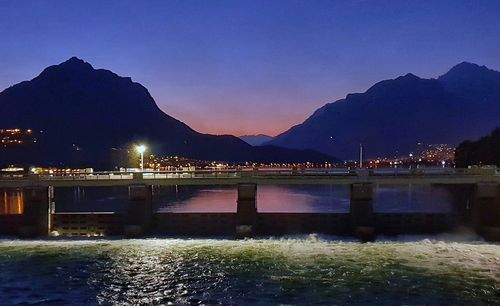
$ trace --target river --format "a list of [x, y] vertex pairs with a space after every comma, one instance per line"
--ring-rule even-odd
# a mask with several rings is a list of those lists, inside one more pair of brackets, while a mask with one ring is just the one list
[[278, 304], [303, 305], [307, 304], [330, 305], [498, 305], [500, 301], [500, 246], [475, 241], [473, 236], [469, 240], [449, 241], [457, 237], [434, 237], [430, 240], [419, 237], [408, 237], [395, 241], [381, 241], [366, 244], [322, 236], [309, 236], [243, 240], [217, 239], [179, 239], [30, 241], [6, 240], [0, 241], [0, 294], [3, 304], [87, 305], [98, 304], [108, 305], [169, 304], [269, 305]]
[[[310, 235], [260, 238], [240, 240], [222, 237], [207, 239], [179, 239], [175, 238], [131, 240], [111, 239], [88, 240], [54, 239], [32, 241], [4, 239], [0, 241], [0, 304], [95, 305], [175, 304], [234, 305], [312, 304], [325, 305], [500, 305], [500, 245], [484, 242], [472, 232], [458, 234], [444, 234], [436, 236], [400, 236], [396, 238], [378, 237], [375, 243], [360, 243], [354, 240], [332, 236]], [[349, 208], [349, 191], [346, 186], [258, 186], [257, 207], [261, 212], [347, 212]], [[425, 212], [454, 213], [468, 205], [467, 193], [438, 186], [378, 186], [375, 190], [374, 209], [380, 212]], [[171, 212], [208, 211], [232, 212], [236, 209], [236, 189], [231, 187], [171, 187], [154, 188], [154, 210]], [[56, 188], [55, 197], [57, 211], [125, 211], [127, 198], [127, 188]], [[3, 192], [0, 214], [18, 214], [23, 212], [22, 194], [18, 191]]]
[[[289, 186], [259, 185], [257, 193], [257, 208], [261, 212], [349, 212], [349, 187], [334, 185], [295, 185]], [[467, 205], [468, 198], [465, 190], [457, 190], [442, 186], [375, 186], [374, 208], [376, 212], [412, 212], [451, 213]], [[236, 212], [237, 189], [233, 186], [164, 186], [154, 188], [153, 204], [156, 211], [165, 212]], [[58, 188], [55, 193], [56, 211], [64, 212], [83, 211], [125, 211], [128, 194], [126, 187], [98, 188]]]

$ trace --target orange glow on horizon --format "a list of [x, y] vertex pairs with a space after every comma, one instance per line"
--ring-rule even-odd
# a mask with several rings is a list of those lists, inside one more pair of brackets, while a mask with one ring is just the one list
[[243, 111], [239, 112], [232, 110], [222, 111], [210, 116], [198, 111], [185, 109], [172, 105], [162, 108], [162, 111], [186, 124], [199, 133], [217, 135], [232, 135], [236, 136], [249, 135], [257, 135], [262, 134], [274, 137], [286, 131], [292, 127], [305, 121], [310, 114], [306, 112], [300, 113], [295, 111], [291, 113], [289, 112], [273, 112], [269, 111], [265, 114], [254, 112], [247, 113]]

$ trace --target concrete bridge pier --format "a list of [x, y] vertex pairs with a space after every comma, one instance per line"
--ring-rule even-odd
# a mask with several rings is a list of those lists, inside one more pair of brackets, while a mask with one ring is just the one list
[[487, 240], [492, 241], [500, 241], [500, 184], [493, 182], [485, 182], [483, 183], [477, 183], [475, 187], [473, 208], [473, 221], [476, 231]]
[[33, 238], [43, 236], [47, 236], [49, 233], [49, 202], [50, 204], [49, 194], [51, 187], [44, 187], [35, 186], [31, 187], [25, 187], [22, 192], [24, 205], [24, 211], [18, 231], [19, 238]]
[[243, 183], [238, 185], [237, 215], [236, 232], [236, 237], [241, 238], [248, 237], [252, 235], [255, 231], [255, 227], [257, 222], [257, 216], [256, 197], [257, 185], [253, 183]]
[[129, 197], [128, 206], [124, 231], [124, 235], [129, 238], [137, 238], [147, 234], [151, 230], [153, 217], [152, 204], [152, 186], [144, 185], [129, 185]]
[[363, 241], [374, 241], [376, 236], [375, 229], [375, 225], [373, 209], [373, 183], [355, 183], [351, 185], [350, 198], [350, 210], [353, 235]]

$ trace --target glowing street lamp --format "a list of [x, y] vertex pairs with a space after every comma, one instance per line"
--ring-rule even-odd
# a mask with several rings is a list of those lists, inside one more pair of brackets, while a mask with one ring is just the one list
[[144, 145], [138, 145], [140, 146], [136, 146], [136, 150], [139, 154], [140, 152], [140, 168], [142, 172], [144, 169], [144, 153], [146, 150], [146, 146]]

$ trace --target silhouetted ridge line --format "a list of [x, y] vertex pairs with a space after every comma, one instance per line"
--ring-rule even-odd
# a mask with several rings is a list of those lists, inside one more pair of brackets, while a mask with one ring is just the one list
[[276, 162], [284, 161], [279, 156], [284, 156], [287, 160], [320, 162], [333, 159], [329, 156], [316, 152], [275, 148], [271, 150], [256, 149], [236, 137], [229, 135], [218, 136], [198, 133], [185, 124], [160, 110], [146, 88], [127, 77], [121, 77], [108, 70], [94, 68], [88, 63], [75, 57], [60, 64], [48, 67], [39, 75], [33, 79], [13, 86], [0, 93], [0, 112], [9, 116], [3, 116], [1, 128], [9, 127], [30, 128], [36, 131], [43, 131], [36, 146], [36, 154], [23, 154], [23, 152], [0, 152], [1, 162], [85, 166], [93, 166], [99, 168], [115, 167], [117, 158], [111, 155], [131, 147], [133, 143], [142, 142], [147, 143], [150, 148], [148, 152], [158, 155], [175, 155], [204, 160], [237, 161], [272, 160], [265, 154], [272, 154]]
[[485, 134], [500, 124], [500, 73], [483, 66], [464, 62], [455, 66], [437, 79], [423, 79], [410, 73], [390, 80], [385, 80], [375, 84], [363, 93], [348, 94], [346, 98], [327, 104], [316, 111], [308, 119], [277, 136], [266, 144], [301, 149], [313, 149], [346, 159], [356, 159], [360, 142], [364, 145], [367, 157], [405, 155], [415, 150], [417, 142], [430, 144], [441, 143], [456, 145], [464, 139], [473, 139]]

